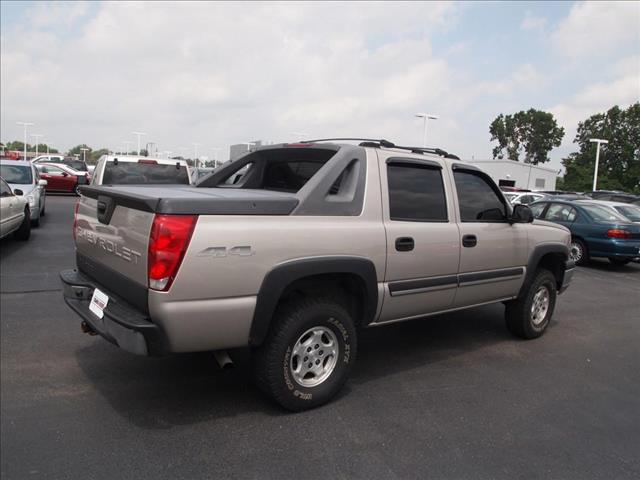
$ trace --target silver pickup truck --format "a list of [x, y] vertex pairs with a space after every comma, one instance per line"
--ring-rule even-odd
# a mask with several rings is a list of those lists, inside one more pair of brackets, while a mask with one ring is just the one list
[[549, 324], [558, 294], [568, 287], [574, 268], [567, 255], [571, 235], [565, 227], [534, 219], [527, 205], [510, 206], [489, 175], [441, 150], [401, 147], [383, 140], [354, 144], [338, 139], [263, 147], [223, 166], [193, 186], [86, 186], [76, 207], [73, 230], [76, 246], [76, 269], [61, 272], [66, 303], [81, 317], [83, 331], [101, 336], [123, 349], [143, 356], [251, 347], [256, 383], [267, 395], [289, 410], [303, 410], [328, 402], [343, 385], [356, 358], [358, 332], [363, 328], [418, 318], [503, 301], [508, 330], [525, 339], [538, 338]]

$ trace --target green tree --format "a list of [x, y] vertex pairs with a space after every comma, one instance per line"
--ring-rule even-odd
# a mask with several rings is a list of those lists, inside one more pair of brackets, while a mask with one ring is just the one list
[[[6, 143], [5, 148], [6, 150], [10, 150], [23, 151], [24, 147], [24, 142], [16, 140]], [[38, 150], [39, 154], [46, 154], [47, 150], [47, 144], [40, 143], [42, 144], [38, 144]], [[36, 149], [35, 145], [27, 144], [27, 151], [35, 151]], [[59, 153], [59, 151], [53, 147], [49, 147], [49, 153]]]
[[85, 144], [80, 144], [70, 149], [68, 153], [70, 156], [79, 155], [80, 160], [81, 159], [83, 158], [83, 153], [85, 153], [81, 150], [84, 148], [88, 149], [86, 152], [86, 158], [89, 159], [92, 151], [92, 149]]
[[106, 148], [100, 148], [102, 149], [95, 150], [91, 152], [90, 156], [87, 156], [87, 163], [92, 164], [96, 164], [100, 158], [104, 155], [108, 155], [110, 151]]
[[588, 191], [592, 189], [596, 152], [596, 143], [589, 142], [591, 138], [598, 138], [608, 140], [608, 144], [601, 145], [600, 150], [597, 189], [622, 190], [635, 193], [640, 193], [640, 102], [636, 102], [625, 109], [615, 106], [604, 113], [596, 114], [579, 123], [574, 143], [578, 145], [579, 151], [571, 154], [562, 161], [566, 171], [564, 178], [564, 187], [571, 190], [582, 191]]
[[511, 115], [498, 115], [490, 125], [491, 141], [497, 141], [498, 145], [493, 150], [493, 158], [500, 157], [505, 151], [509, 160], [520, 161], [520, 156], [523, 152], [525, 163], [539, 164], [549, 161], [548, 154], [551, 149], [560, 145], [564, 134], [564, 128], [558, 126], [552, 113], [532, 109], [521, 111]]
[[[15, 140], [15, 141], [8, 142], [5, 146], [6, 150], [12, 150], [23, 151], [24, 149], [24, 142]], [[27, 151], [31, 151], [33, 147], [33, 146], [27, 143]]]

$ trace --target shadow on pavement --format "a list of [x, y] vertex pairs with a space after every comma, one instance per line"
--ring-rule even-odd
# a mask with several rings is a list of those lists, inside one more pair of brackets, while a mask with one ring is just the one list
[[[139, 357], [119, 350], [98, 337], [91, 345], [76, 351], [77, 361], [87, 378], [118, 413], [132, 423], [146, 429], [167, 429], [177, 425], [185, 425], [254, 412], [275, 416], [290, 415], [268, 400], [251, 383], [249, 350], [244, 348], [231, 353], [236, 365], [234, 369], [220, 371], [211, 353], [185, 354], [161, 358]], [[478, 349], [495, 346], [505, 341], [516, 342], [505, 330], [502, 304], [366, 330], [360, 334], [358, 358], [350, 379], [338, 398], [348, 397], [350, 384], [354, 387], [392, 375], [469, 353]]]
[[621, 272], [627, 273], [636, 272], [640, 272], [640, 264], [637, 262], [630, 262], [625, 265], [615, 265], [610, 262], [606, 259], [595, 258], [597, 259], [590, 259], [585, 265], [580, 266], [584, 268], [602, 271]]

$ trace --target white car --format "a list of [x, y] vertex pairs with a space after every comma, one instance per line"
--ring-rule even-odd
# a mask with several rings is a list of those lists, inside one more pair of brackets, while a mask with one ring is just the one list
[[183, 160], [158, 159], [138, 156], [103, 155], [99, 160], [94, 170], [91, 185], [142, 185], [146, 184], [153, 185], [166, 184], [189, 185], [193, 183], [191, 170], [187, 163]]
[[519, 204], [528, 205], [536, 201], [546, 197], [546, 195], [532, 192], [505, 192], [504, 195], [511, 204], [514, 205]]
[[635, 223], [640, 223], [640, 207], [636, 205], [627, 203], [609, 201], [593, 200], [580, 200], [579, 203], [597, 205], [605, 208], [609, 210], [614, 211], [620, 215], [621, 215], [630, 222]]
[[17, 188], [14, 192], [4, 180], [0, 177], [0, 238], [4, 238], [12, 232], [18, 240], [29, 240], [31, 227], [30, 214], [28, 201], [22, 196], [22, 192]]
[[40, 174], [35, 165], [30, 162], [26, 161], [6, 160], [4, 159], [0, 161], [0, 175], [8, 184], [11, 189], [15, 191], [17, 189], [21, 190], [24, 197], [28, 202], [31, 215], [31, 222], [33, 227], [38, 227], [40, 223], [40, 218], [45, 215], [45, 211], [46, 191], [47, 181], [40, 178]]

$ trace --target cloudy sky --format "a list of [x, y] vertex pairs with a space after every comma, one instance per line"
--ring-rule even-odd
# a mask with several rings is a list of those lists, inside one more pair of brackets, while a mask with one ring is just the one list
[[9, 2], [1, 2], [1, 141], [23, 138], [17, 120], [34, 122], [31, 132], [44, 134], [55, 147], [66, 149], [83, 141], [95, 148], [120, 149], [134, 130], [148, 132], [146, 139], [175, 154], [191, 154], [193, 142], [202, 143], [198, 154], [211, 156], [215, 146], [221, 148], [218, 158], [227, 158], [229, 144], [258, 139], [277, 142], [296, 140], [292, 132], [307, 132], [311, 137], [358, 136], [387, 139], [404, 144], [422, 144], [422, 123], [412, 115], [422, 110], [441, 117], [429, 123], [428, 142], [466, 158], [489, 158], [491, 154], [488, 127], [494, 116], [532, 107], [553, 112], [567, 132], [562, 147], [552, 152], [552, 166], [559, 167], [559, 159], [571, 151], [576, 122], [616, 104], [626, 107], [640, 98], [640, 2], [441, 3], [338, 3], [72, 2]]

